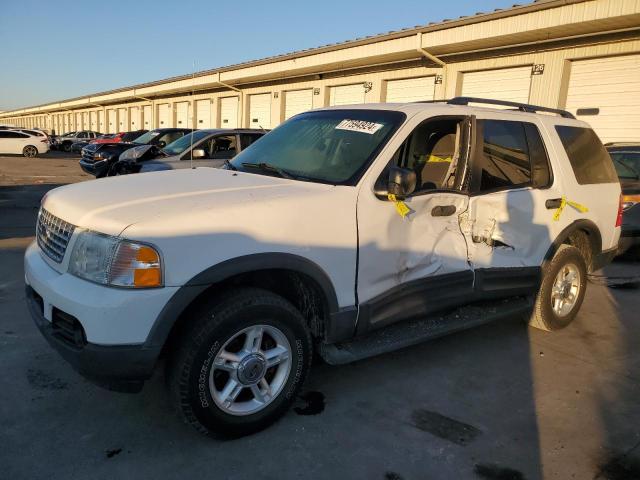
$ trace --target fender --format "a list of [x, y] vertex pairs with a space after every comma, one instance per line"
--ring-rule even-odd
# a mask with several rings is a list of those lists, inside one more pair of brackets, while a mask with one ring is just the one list
[[339, 311], [337, 297], [332, 282], [324, 270], [317, 264], [301, 256], [285, 253], [271, 252], [267, 253], [252, 254], [227, 260], [210, 267], [196, 275], [176, 292], [163, 308], [153, 326], [145, 343], [149, 347], [162, 347], [176, 321], [189, 305], [203, 292], [212, 285], [239, 274], [272, 269], [289, 270], [304, 274], [313, 279], [322, 290], [326, 299], [329, 313], [332, 316]]
[[[552, 243], [546, 253], [543, 262], [543, 268], [554, 256], [560, 246], [575, 232], [580, 230], [587, 231], [593, 254], [592, 257], [595, 258], [602, 252], [602, 239], [600, 231], [596, 224], [590, 220], [584, 219], [580, 219], [573, 222], [560, 232], [560, 233]], [[588, 265], [589, 269], [592, 265]]]

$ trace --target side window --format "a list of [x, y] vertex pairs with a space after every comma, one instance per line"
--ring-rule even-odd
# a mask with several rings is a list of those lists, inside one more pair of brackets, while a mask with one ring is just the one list
[[520, 187], [531, 184], [531, 167], [528, 147], [524, 124], [519, 122], [496, 120], [483, 120], [482, 125], [483, 145], [482, 154], [473, 168], [473, 177], [472, 182], [475, 191], [483, 192]]
[[547, 152], [537, 126], [531, 123], [523, 123], [527, 140], [532, 170], [532, 183], [535, 188], [546, 188], [552, 184], [552, 175], [551, 168]]
[[614, 183], [619, 181], [610, 157], [608, 153], [593, 130], [589, 128], [566, 126], [557, 125], [556, 129], [570, 162], [577, 181], [580, 185], [587, 184]]
[[[401, 167], [413, 170], [416, 174], [416, 185], [415, 194], [432, 190], [452, 189], [455, 181], [458, 152], [458, 140], [462, 119], [448, 118], [444, 119], [428, 120], [417, 126], [393, 156], [391, 163]], [[385, 170], [379, 180], [386, 183], [387, 171]]]
[[240, 136], [242, 148], [245, 149], [248, 147], [261, 137], [263, 135], [242, 134]]
[[158, 143], [163, 142], [167, 145], [184, 136], [184, 132], [168, 132], [162, 136], [158, 139]]
[[27, 138], [30, 136], [29, 135], [18, 132], [12, 131], [2, 131], [4, 132], [0, 132], [0, 138]]
[[236, 138], [234, 134], [230, 136], [223, 136], [215, 137], [208, 142], [207, 158], [212, 159], [232, 159], [236, 154]]
[[80, 138], [82, 139], [87, 138], [87, 132], [82, 131], [84, 132], [78, 132], [78, 137], [76, 138]]

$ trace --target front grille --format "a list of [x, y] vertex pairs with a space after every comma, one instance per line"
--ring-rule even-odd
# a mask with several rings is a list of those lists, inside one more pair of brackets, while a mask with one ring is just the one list
[[64, 257], [68, 243], [73, 233], [75, 226], [64, 221], [41, 208], [38, 217], [36, 232], [37, 242], [42, 251], [55, 262], [60, 263]]

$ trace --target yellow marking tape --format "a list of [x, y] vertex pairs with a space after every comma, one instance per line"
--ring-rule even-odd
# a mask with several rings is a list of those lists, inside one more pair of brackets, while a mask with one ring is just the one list
[[402, 201], [398, 200], [394, 194], [388, 194], [388, 199], [392, 202], [394, 202], [397, 213], [403, 218], [405, 218], [410, 212], [411, 211], [409, 207]]
[[588, 212], [588, 208], [585, 206], [579, 203], [567, 200], [564, 195], [561, 199], [561, 204], [555, 212], [553, 218], [554, 222], [559, 220], [563, 210], [568, 205], [574, 208], [582, 213]]

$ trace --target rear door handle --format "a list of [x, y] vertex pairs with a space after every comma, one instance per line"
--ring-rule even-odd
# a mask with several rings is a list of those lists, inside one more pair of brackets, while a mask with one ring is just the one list
[[431, 212], [432, 216], [437, 217], [451, 216], [452, 215], [456, 212], [456, 206], [454, 205], [440, 205], [434, 207]]
[[556, 209], [560, 208], [562, 202], [562, 198], [557, 198], [555, 199], [550, 199], [546, 200], [545, 205], [546, 209]]

